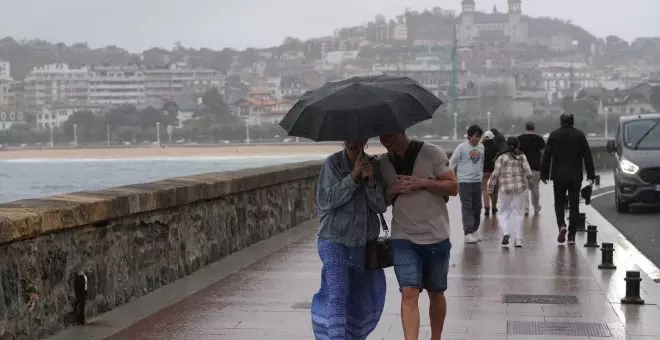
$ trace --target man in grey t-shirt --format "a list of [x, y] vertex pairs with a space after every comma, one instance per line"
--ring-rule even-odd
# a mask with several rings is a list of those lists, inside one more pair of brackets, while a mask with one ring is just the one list
[[[424, 288], [428, 292], [431, 304], [429, 311], [431, 318], [432, 339], [440, 339], [446, 313], [446, 302], [444, 294], [447, 288], [447, 279], [451, 244], [449, 239], [450, 228], [445, 196], [456, 196], [458, 192], [458, 185], [446, 154], [440, 147], [434, 145], [412, 140], [402, 132], [383, 136], [379, 139], [389, 152], [380, 158], [381, 173], [387, 189], [386, 200], [393, 204], [392, 231], [392, 242], [394, 269], [402, 294], [401, 311], [405, 339], [418, 339], [420, 325], [418, 304], [419, 294]], [[402, 173], [405, 167], [408, 173]]]

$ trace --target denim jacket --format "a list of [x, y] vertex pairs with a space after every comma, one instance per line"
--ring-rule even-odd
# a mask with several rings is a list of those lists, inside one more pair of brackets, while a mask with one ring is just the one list
[[318, 212], [320, 217], [319, 238], [342, 244], [349, 247], [364, 246], [367, 240], [376, 239], [380, 233], [380, 222], [378, 214], [386, 211], [387, 207], [384, 197], [384, 190], [382, 184], [377, 182], [375, 188], [370, 188], [360, 182], [355, 182], [351, 177], [352, 165], [345, 151], [341, 151], [329, 156], [326, 160], [320, 173], [317, 188], [317, 200]]

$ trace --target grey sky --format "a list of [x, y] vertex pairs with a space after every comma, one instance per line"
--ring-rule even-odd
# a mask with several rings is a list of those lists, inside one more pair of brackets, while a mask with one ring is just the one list
[[[181, 41], [184, 46], [218, 48], [228, 47], [243, 48], [247, 46], [262, 47], [278, 44], [287, 36], [305, 38], [328, 35], [337, 27], [360, 24], [381, 13], [389, 17], [402, 13], [406, 6], [415, 11], [438, 6], [444, 9], [460, 10], [460, 0], [237, 0], [7, 0], [3, 0], [3, 17], [0, 21], [0, 36], [12, 36], [16, 38], [40, 38], [55, 42], [88, 42], [91, 46], [116, 45], [135, 51], [155, 46], [169, 48], [177, 41]], [[549, 16], [570, 20], [601, 37], [614, 34], [630, 40], [640, 36], [660, 36], [660, 0], [523, 0], [523, 12], [533, 16]], [[501, 12], [506, 10], [506, 0], [476, 0], [478, 10], [491, 11], [495, 4]]]

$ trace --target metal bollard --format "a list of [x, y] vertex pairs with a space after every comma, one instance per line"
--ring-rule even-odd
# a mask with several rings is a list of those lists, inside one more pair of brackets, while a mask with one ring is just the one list
[[620, 300], [622, 304], [634, 304], [641, 305], [645, 304], [645, 300], [641, 299], [640, 292], [641, 291], [640, 286], [642, 279], [639, 271], [626, 271], [626, 276], [624, 280], [626, 281], [626, 296]]
[[587, 231], [586, 226], [586, 214], [584, 213], [579, 213], [579, 214], [576, 219], [575, 224], [576, 222], [576, 229], [574, 229], [578, 232], [585, 232]]
[[591, 247], [596, 248], [600, 247], [600, 246], [597, 241], [597, 232], [598, 234], [597, 226], [593, 225], [589, 225], [587, 228], [587, 242], [583, 245], [586, 247]]
[[601, 264], [597, 267], [600, 269], [616, 269], [616, 266], [613, 261], [614, 245], [611, 243], [603, 243], [602, 246], [601, 250], [602, 254], [601, 259]]
[[600, 175], [596, 175], [595, 180], [594, 178], [594, 183], [596, 186], [600, 186], [600, 179], [601, 179]]

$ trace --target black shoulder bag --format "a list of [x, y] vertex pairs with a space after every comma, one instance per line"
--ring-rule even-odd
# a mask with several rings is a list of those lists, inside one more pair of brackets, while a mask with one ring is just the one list
[[[377, 214], [380, 222], [381, 228], [384, 232], [384, 236], [379, 237], [375, 240], [367, 240], [365, 251], [365, 269], [381, 269], [393, 266], [393, 258], [391, 242], [388, 226], [383, 214]], [[374, 178], [378, 183], [383, 183], [381, 170], [379, 166], [374, 166]], [[379, 164], [377, 159], [371, 161], [374, 164]]]

